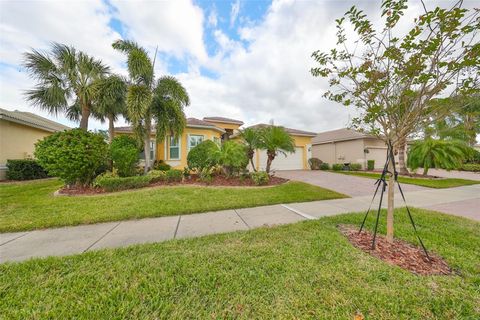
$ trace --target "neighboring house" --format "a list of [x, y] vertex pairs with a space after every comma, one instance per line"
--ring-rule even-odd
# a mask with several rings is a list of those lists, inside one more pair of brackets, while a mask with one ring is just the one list
[[[311, 156], [312, 138], [316, 136], [316, 133], [289, 128], [284, 127], [285, 130], [291, 135], [294, 140], [295, 146], [295, 153], [279, 154], [277, 155], [271, 165], [271, 170], [296, 170], [309, 169], [308, 160]], [[260, 170], [265, 170], [267, 159], [267, 155], [265, 150], [256, 150], [254, 157], [255, 167]], [[269, 126], [266, 124], [259, 124], [249, 127], [251, 128], [259, 128]]]
[[0, 108], [0, 179], [5, 179], [6, 167], [7, 160], [12, 159], [24, 159], [33, 158], [34, 146], [37, 141], [55, 132], [65, 130], [70, 128], [61, 124], [39, 116], [29, 112], [14, 111], [10, 111]]
[[[363, 133], [347, 128], [340, 129], [319, 133], [316, 137], [312, 139], [312, 156], [330, 164], [359, 163], [364, 168], [366, 168], [368, 160], [375, 160], [375, 169], [382, 169], [385, 163], [387, 148], [386, 143], [382, 140], [375, 136]], [[396, 162], [398, 163], [398, 157]]]

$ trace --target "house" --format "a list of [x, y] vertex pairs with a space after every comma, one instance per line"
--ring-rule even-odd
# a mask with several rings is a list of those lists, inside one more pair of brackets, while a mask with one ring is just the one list
[[24, 159], [33, 158], [34, 146], [36, 142], [53, 133], [58, 131], [62, 131], [70, 128], [66, 126], [34, 114], [29, 112], [14, 111], [10, 111], [0, 108], [0, 179], [5, 179], [6, 169], [6, 163], [8, 159]]
[[330, 131], [322, 132], [312, 139], [312, 156], [330, 164], [359, 163], [364, 168], [366, 168], [368, 160], [375, 160], [374, 165], [375, 169], [382, 169], [385, 163], [387, 150], [387, 146], [385, 142], [376, 136], [345, 128]]
[[[279, 154], [277, 155], [271, 165], [271, 170], [303, 170], [309, 169], [308, 160], [311, 156], [312, 138], [316, 136], [317, 133], [283, 127], [293, 138], [295, 146], [295, 153]], [[254, 162], [257, 169], [261, 170], [265, 170], [267, 159], [267, 155], [265, 150], [256, 150], [254, 157]], [[267, 124], [259, 124], [249, 127], [251, 128], [260, 128], [268, 126]], [[235, 139], [236, 135], [233, 136]]]
[[[238, 133], [243, 121], [221, 117], [204, 117], [202, 120], [188, 117], [186, 127], [181, 137], [174, 139], [174, 137], [168, 136], [161, 142], [156, 142], [154, 129], [152, 130], [151, 139], [151, 159], [162, 160], [176, 169], [182, 169], [187, 166], [187, 156], [189, 151], [204, 140], [211, 140], [220, 144], [221, 142], [229, 139], [238, 137]], [[286, 128], [288, 132], [292, 135], [295, 141], [297, 152], [286, 157], [279, 155], [272, 165], [272, 169], [282, 170], [285, 169], [307, 169], [308, 165], [307, 160], [308, 160], [312, 137], [316, 135], [315, 133]], [[257, 166], [264, 170], [266, 162], [266, 154], [263, 152], [256, 152], [256, 159]], [[115, 134], [133, 134], [132, 127], [115, 127]]]

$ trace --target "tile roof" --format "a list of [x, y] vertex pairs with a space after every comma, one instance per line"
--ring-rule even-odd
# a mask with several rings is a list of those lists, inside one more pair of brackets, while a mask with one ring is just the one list
[[[313, 137], [317, 135], [316, 133], [312, 132], [295, 129], [284, 127], [282, 126], [288, 133], [292, 135], [303, 136], [308, 136]], [[268, 124], [257, 124], [249, 127], [250, 128], [261, 128], [269, 126], [272, 126]]]
[[346, 128], [343, 128], [335, 130], [329, 131], [319, 133], [316, 137], [312, 139], [312, 145], [332, 142], [352, 140], [367, 138], [376, 138], [374, 136], [367, 134], [354, 130]]
[[[187, 118], [187, 127], [206, 127], [223, 132], [224, 132], [224, 130], [220, 128], [209, 122], [205, 121], [195, 118]], [[122, 127], [115, 127], [115, 131], [120, 132], [132, 132], [132, 127], [130, 126], [124, 126]], [[154, 130], [154, 126], [153, 125], [152, 131]]]
[[56, 122], [37, 115], [29, 112], [24, 112], [16, 110], [12, 111], [0, 108], [0, 118], [5, 120], [14, 122], [33, 127], [43, 130], [51, 132], [62, 131], [71, 128], [64, 125]]
[[219, 122], [223, 122], [237, 124], [242, 125], [245, 123], [242, 121], [229, 118], [221, 117], [204, 117], [203, 119], [204, 121]]

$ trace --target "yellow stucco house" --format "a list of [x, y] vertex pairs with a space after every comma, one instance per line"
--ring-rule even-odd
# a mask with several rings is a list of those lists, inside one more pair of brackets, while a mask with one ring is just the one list
[[[155, 133], [152, 131], [151, 140], [151, 158], [164, 161], [168, 164], [177, 169], [182, 169], [187, 166], [187, 156], [189, 151], [194, 147], [203, 141], [210, 140], [219, 143], [231, 137], [235, 137], [243, 123], [242, 121], [221, 117], [204, 117], [202, 120], [194, 118], [188, 118], [186, 127], [181, 137], [175, 139], [170, 136], [166, 136], [164, 141], [157, 143], [155, 139]], [[281, 155], [277, 157], [272, 165], [272, 169], [280, 170], [301, 169], [308, 169], [308, 165], [307, 161], [310, 156], [311, 146], [311, 139], [317, 134], [313, 133], [294, 129], [284, 128], [291, 134], [294, 139], [296, 147], [296, 152], [285, 157]], [[266, 155], [261, 151], [256, 152], [257, 167], [263, 170], [266, 164]], [[115, 127], [115, 134], [132, 134], [132, 127]]]
[[55, 132], [65, 130], [70, 128], [61, 124], [39, 116], [29, 112], [14, 111], [10, 111], [0, 108], [0, 180], [5, 179], [6, 169], [6, 162], [10, 159], [26, 159], [33, 158], [34, 144], [39, 140]]

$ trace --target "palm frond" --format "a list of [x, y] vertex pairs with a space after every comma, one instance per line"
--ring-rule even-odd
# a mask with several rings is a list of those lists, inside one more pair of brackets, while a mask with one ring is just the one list
[[127, 111], [129, 119], [134, 123], [140, 122], [144, 118], [149, 110], [150, 105], [152, 101], [152, 95], [150, 90], [147, 86], [143, 85], [131, 85], [128, 89], [126, 99], [127, 107]]

